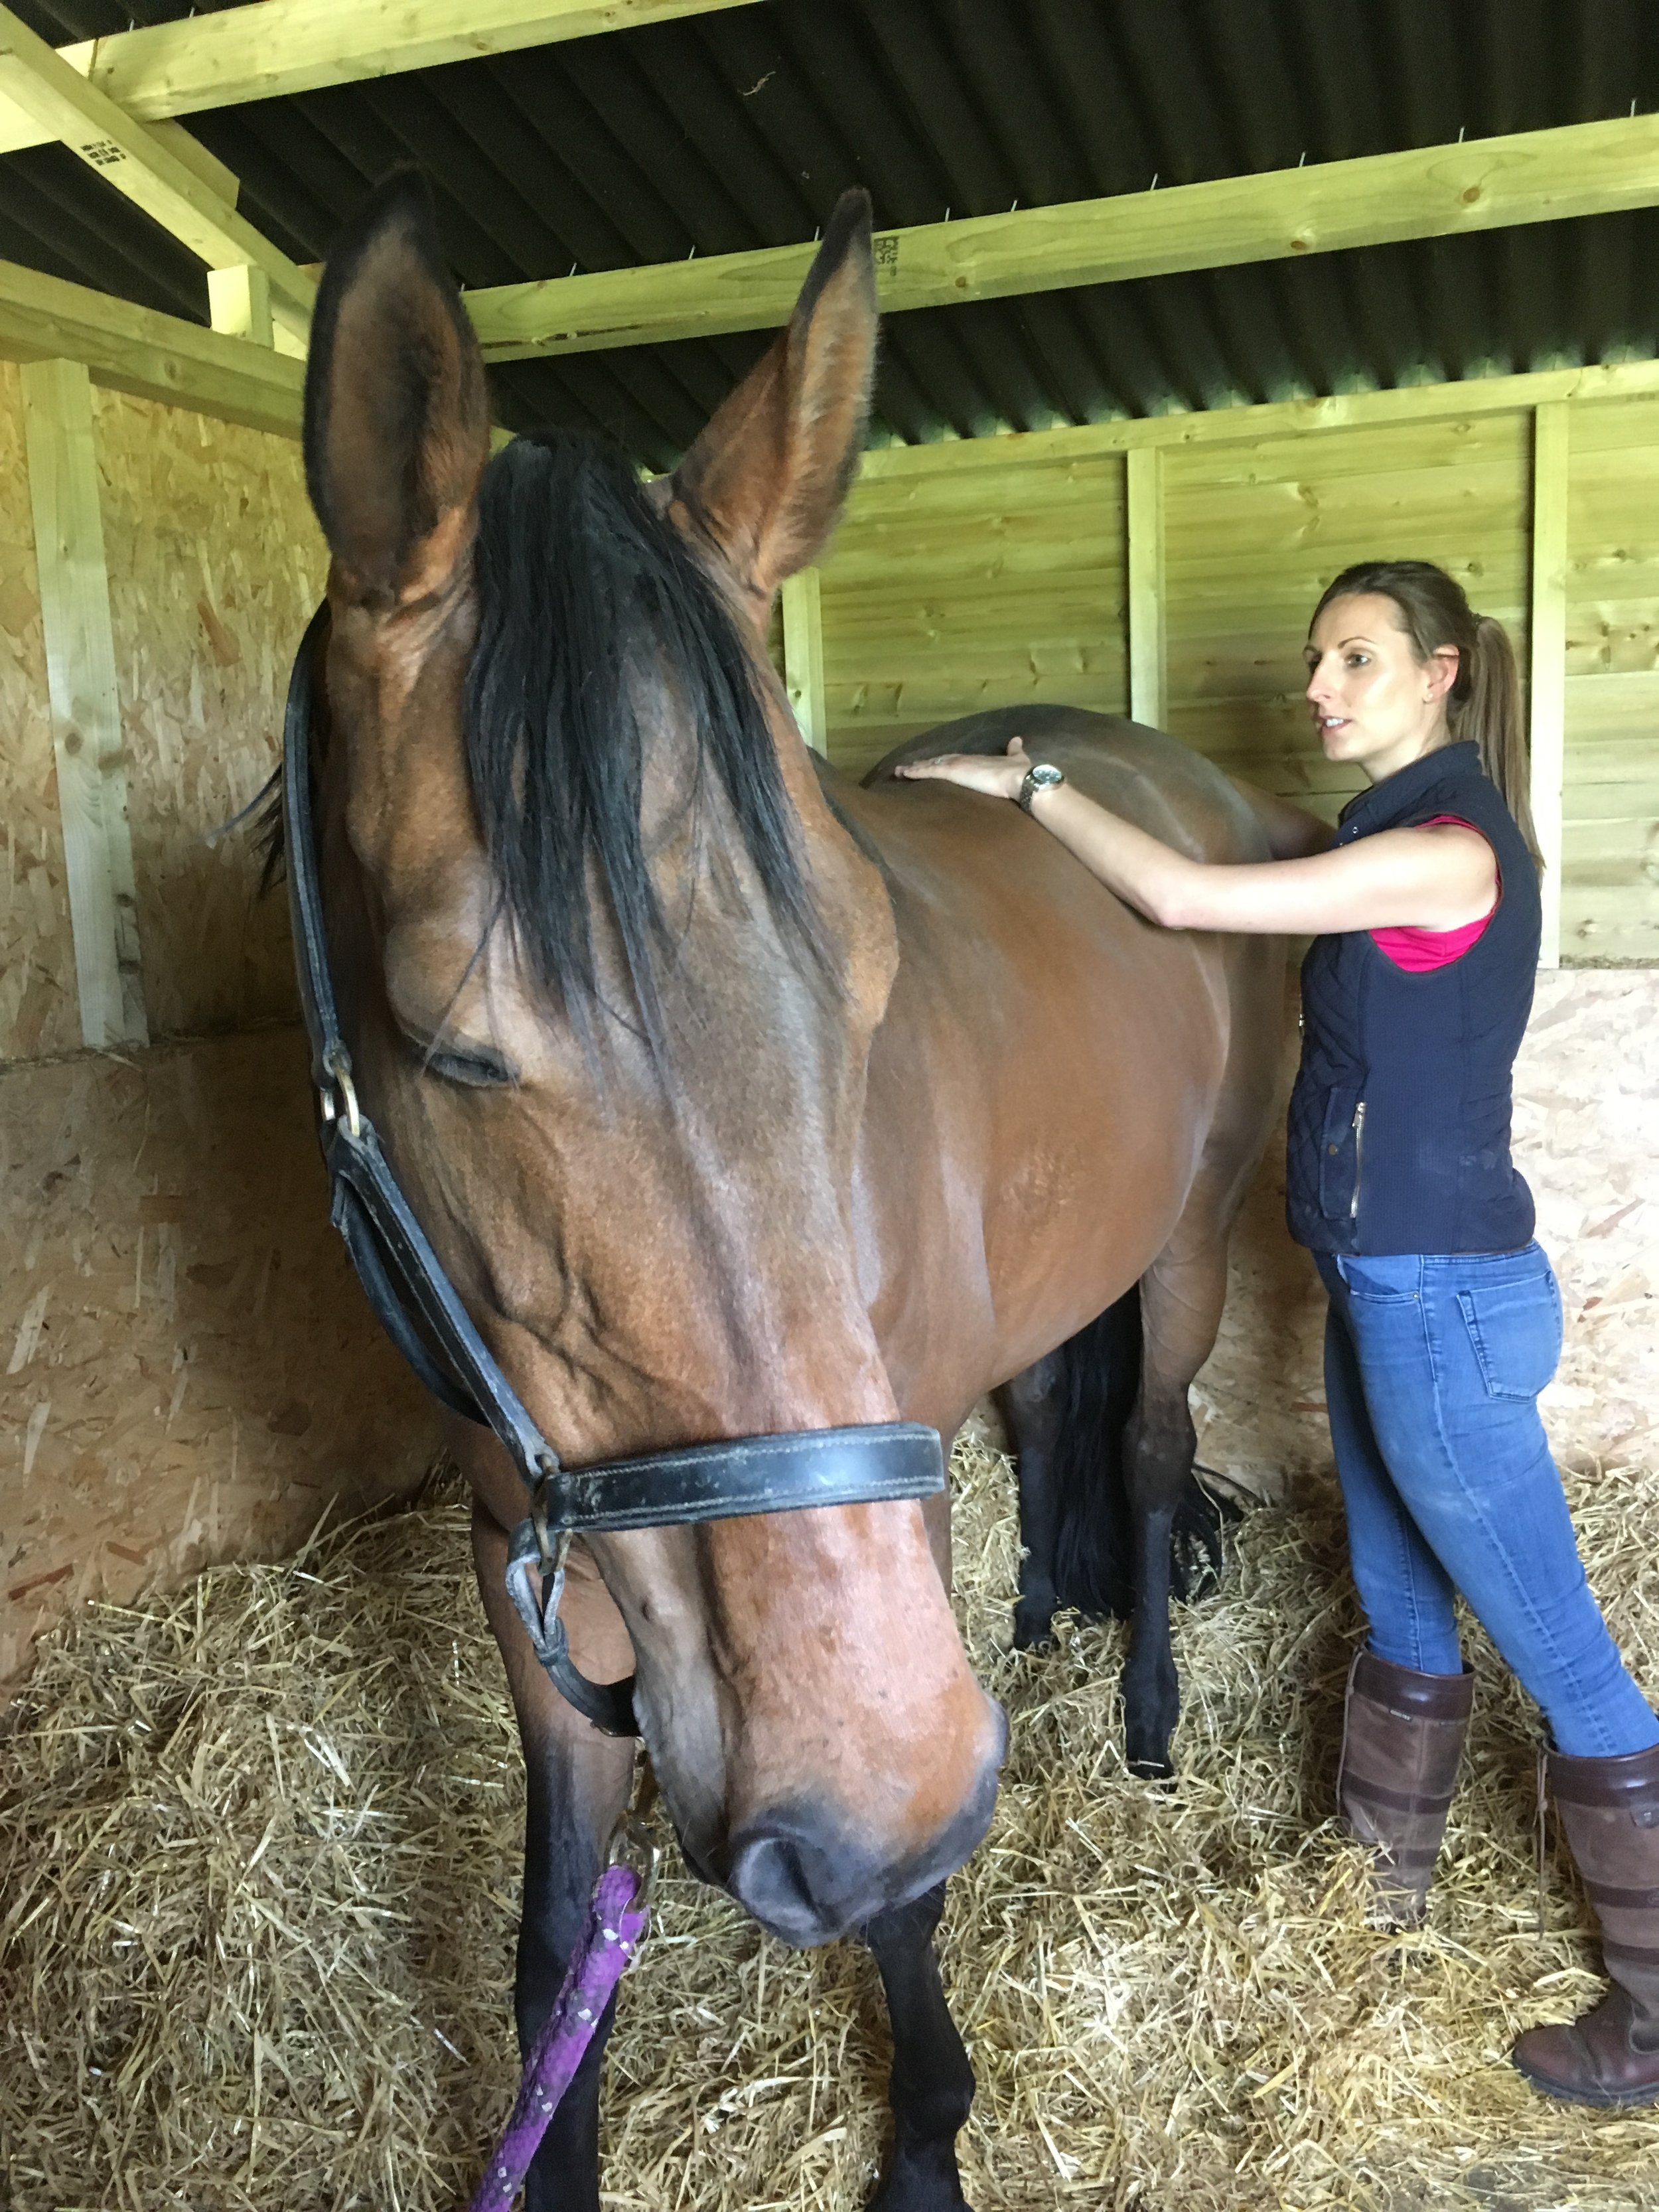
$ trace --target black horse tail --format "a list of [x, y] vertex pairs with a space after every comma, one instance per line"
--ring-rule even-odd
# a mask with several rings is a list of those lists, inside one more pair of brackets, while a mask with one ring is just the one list
[[[1058, 1607], [1074, 1607], [1085, 1618], [1128, 1618], [1133, 1611], [1135, 1565], [1127, 1476], [1127, 1431], [1139, 1386], [1142, 1354], [1141, 1304], [1138, 1284], [1060, 1347], [1057, 1389], [1059, 1418], [1050, 1466], [1055, 1502], [1054, 1582]], [[1176, 1510], [1171, 1534], [1172, 1595], [1184, 1601], [1212, 1585], [1221, 1571], [1220, 1522], [1226, 1508], [1190, 1475]]]

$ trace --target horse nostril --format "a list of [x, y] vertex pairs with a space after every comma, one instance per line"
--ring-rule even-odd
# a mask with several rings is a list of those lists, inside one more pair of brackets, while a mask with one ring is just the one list
[[836, 1870], [827, 1853], [803, 1838], [775, 1830], [761, 1830], [738, 1840], [732, 1852], [726, 1886], [731, 1894], [769, 1932], [793, 1946], [804, 1948], [822, 1944], [843, 1933], [850, 1920], [843, 1907], [852, 1900], [839, 1895]]

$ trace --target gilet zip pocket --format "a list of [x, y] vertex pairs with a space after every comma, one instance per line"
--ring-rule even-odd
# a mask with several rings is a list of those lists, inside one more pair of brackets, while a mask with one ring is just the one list
[[1349, 1210], [1350, 1218], [1358, 1220], [1363, 1175], [1363, 1152], [1366, 1104], [1362, 1099], [1355, 1108], [1352, 1122], [1354, 1136], [1354, 1173], [1352, 1191]]

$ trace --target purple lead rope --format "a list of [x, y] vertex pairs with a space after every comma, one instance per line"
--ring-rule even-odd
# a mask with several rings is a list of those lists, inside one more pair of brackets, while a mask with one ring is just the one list
[[554, 2114], [577, 2071], [606, 2005], [644, 1936], [649, 1917], [646, 1884], [630, 1866], [619, 1863], [605, 1868], [595, 1887], [586, 1926], [554, 2006], [526, 2060], [521, 2085], [503, 2134], [468, 2207], [468, 2212], [508, 2212]]

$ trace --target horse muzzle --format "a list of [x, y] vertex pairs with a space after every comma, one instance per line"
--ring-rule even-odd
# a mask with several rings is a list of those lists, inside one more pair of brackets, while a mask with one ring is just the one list
[[964, 1801], [950, 1820], [921, 1847], [895, 1856], [851, 1825], [843, 1814], [802, 1802], [775, 1808], [738, 1828], [706, 1871], [769, 1932], [793, 1948], [813, 1948], [837, 1939], [924, 1893], [963, 1864], [983, 1838], [992, 1819], [1007, 1727], [1000, 1708], [987, 1701], [994, 1720], [994, 1741]]

